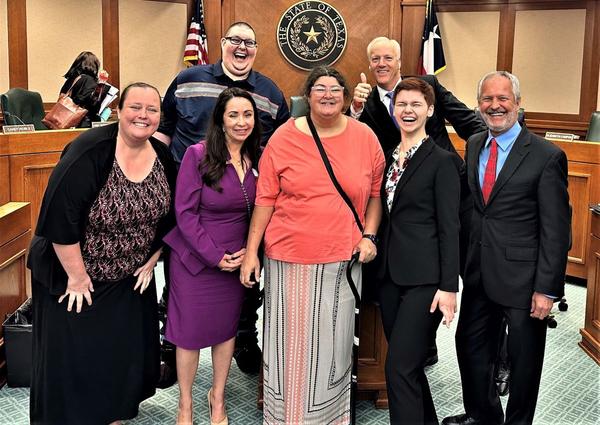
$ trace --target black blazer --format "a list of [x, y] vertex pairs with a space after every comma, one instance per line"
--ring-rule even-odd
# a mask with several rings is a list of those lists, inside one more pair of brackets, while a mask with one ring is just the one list
[[[460, 137], [465, 140], [476, 133], [487, 130], [485, 124], [475, 115], [474, 111], [470, 109], [440, 84], [436, 77], [431, 75], [417, 76], [433, 86], [435, 97], [434, 115], [428, 119], [426, 125], [426, 133], [432, 137], [439, 146], [448, 151], [456, 153], [445, 126], [446, 119], [450, 122]], [[378, 90], [374, 88], [367, 99], [364, 109], [360, 116], [359, 121], [366, 123], [375, 133], [385, 153], [395, 148], [400, 140], [400, 132], [390, 117], [389, 112], [379, 98]]]
[[438, 284], [440, 289], [452, 292], [458, 291], [459, 256], [459, 213], [460, 191], [459, 164], [456, 160], [456, 155], [441, 149], [430, 137], [419, 148], [408, 164], [397, 186], [391, 211], [388, 210], [385, 189], [388, 171], [393, 159], [390, 151], [386, 158], [386, 169], [381, 194], [384, 211], [380, 228], [380, 251], [378, 257], [378, 278], [383, 279], [387, 273], [395, 284], [406, 285]]
[[560, 297], [564, 294], [564, 285], [570, 229], [569, 196], [567, 190], [567, 158], [563, 151], [554, 145], [523, 128], [515, 142], [491, 192], [488, 203], [484, 206], [478, 173], [479, 156], [487, 137], [487, 132], [472, 137], [467, 143], [466, 162], [468, 182], [474, 202], [464, 280], [465, 288], [481, 284], [489, 298], [495, 303], [514, 308], [530, 308], [533, 291], [548, 295]]

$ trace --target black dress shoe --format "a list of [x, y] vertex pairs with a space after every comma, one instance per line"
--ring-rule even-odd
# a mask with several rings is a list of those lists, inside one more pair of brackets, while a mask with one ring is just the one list
[[427, 357], [425, 361], [424, 366], [425, 367], [431, 366], [437, 363], [438, 363], [438, 352], [437, 347], [434, 343], [434, 345], [430, 346], [428, 350]]
[[439, 361], [438, 356], [437, 354], [434, 355], [427, 358], [424, 364], [425, 367], [427, 367], [435, 365]]
[[262, 365], [262, 354], [260, 349], [256, 343], [254, 343], [235, 348], [234, 355], [238, 368], [244, 373], [249, 374], [258, 374]]
[[460, 415], [450, 416], [443, 419], [441, 423], [443, 425], [482, 425], [482, 422], [469, 416], [469, 415], [465, 413]]
[[168, 388], [173, 385], [177, 382], [177, 377], [176, 368], [175, 364], [171, 364], [163, 361], [160, 366], [160, 375], [159, 380], [156, 385], [156, 388], [163, 389]]
[[506, 364], [503, 364], [498, 367], [498, 369], [494, 379], [499, 396], [506, 396], [509, 391], [510, 375], [510, 371], [506, 366]]

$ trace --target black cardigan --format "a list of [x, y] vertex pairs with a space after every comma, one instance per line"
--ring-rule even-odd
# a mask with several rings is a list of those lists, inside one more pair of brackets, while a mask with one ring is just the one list
[[[32, 270], [32, 276], [48, 288], [52, 294], [57, 295], [64, 293], [67, 281], [67, 277], [52, 247], [52, 243], [68, 245], [78, 243], [83, 244], [89, 212], [100, 191], [107, 181], [114, 162], [118, 129], [118, 123], [89, 130], [83, 133], [65, 147], [60, 160], [51, 175], [43, 199], [34, 238], [31, 244], [27, 266]], [[151, 246], [149, 257], [162, 245], [162, 238], [175, 224], [173, 209], [173, 201], [175, 192], [176, 168], [168, 147], [154, 138], [149, 139], [164, 169], [171, 191], [171, 208], [168, 214], [159, 221], [154, 241]]]

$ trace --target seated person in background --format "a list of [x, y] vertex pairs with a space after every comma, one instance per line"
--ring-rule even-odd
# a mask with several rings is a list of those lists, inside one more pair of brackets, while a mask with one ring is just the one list
[[77, 105], [88, 110], [87, 114], [81, 122], [78, 127], [91, 127], [91, 121], [99, 121], [98, 115], [99, 103], [94, 95], [97, 84], [98, 73], [100, 68], [100, 62], [96, 55], [89, 51], [85, 51], [80, 53], [64, 76], [66, 80], [60, 90], [60, 94], [65, 94], [71, 89], [70, 97]]

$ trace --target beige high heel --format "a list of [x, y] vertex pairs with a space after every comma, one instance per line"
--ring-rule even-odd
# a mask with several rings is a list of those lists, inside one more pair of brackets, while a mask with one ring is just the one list
[[225, 416], [222, 420], [218, 422], [214, 422], [212, 419], [212, 407], [211, 403], [212, 387], [208, 390], [207, 396], [208, 404], [209, 416], [211, 425], [228, 425], [228, 417], [226, 413]]

